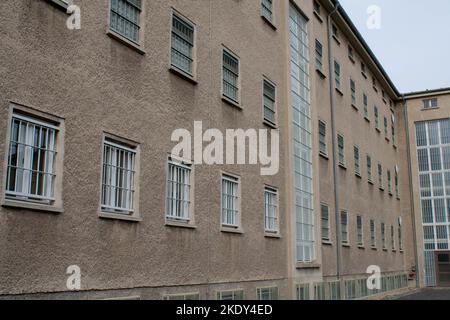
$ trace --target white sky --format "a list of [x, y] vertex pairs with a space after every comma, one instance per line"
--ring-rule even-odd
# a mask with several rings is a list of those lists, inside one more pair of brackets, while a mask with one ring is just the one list
[[[450, 87], [450, 0], [340, 0], [340, 2], [394, 83], [401, 93], [446, 87]], [[370, 5], [378, 5], [381, 9], [381, 29], [367, 29], [366, 23], [369, 17], [367, 10]]]

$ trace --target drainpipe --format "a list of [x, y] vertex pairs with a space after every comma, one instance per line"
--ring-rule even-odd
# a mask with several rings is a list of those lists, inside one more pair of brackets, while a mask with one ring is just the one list
[[334, 68], [334, 63], [332, 45], [332, 15], [337, 12], [340, 5], [338, 1], [333, 11], [329, 13], [327, 19], [328, 43], [329, 77], [329, 91], [331, 111], [332, 146], [332, 150], [333, 154], [332, 159], [333, 167], [333, 171], [335, 207], [336, 241], [336, 274], [337, 280], [340, 280], [341, 274], [341, 236], [340, 213], [340, 204], [338, 187], [339, 187], [337, 153], [337, 135], [335, 121], [336, 116], [334, 84], [335, 78], [333, 70]]
[[407, 143], [406, 142], [407, 150], [408, 171], [409, 177], [410, 203], [411, 209], [411, 214], [413, 233], [414, 256], [416, 268], [416, 288], [420, 288], [420, 277], [421, 271], [419, 267], [417, 242], [416, 223], [414, 196], [412, 176], [411, 148], [410, 147], [410, 136], [409, 127], [408, 112], [406, 102], [404, 95], [402, 95], [405, 123]]

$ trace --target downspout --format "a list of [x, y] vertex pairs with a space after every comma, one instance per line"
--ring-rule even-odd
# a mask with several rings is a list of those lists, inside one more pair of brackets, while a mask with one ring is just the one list
[[341, 236], [340, 213], [340, 206], [338, 186], [339, 186], [338, 171], [339, 170], [337, 160], [337, 135], [335, 121], [336, 117], [335, 112], [335, 97], [334, 86], [335, 76], [333, 71], [334, 65], [332, 46], [332, 25], [331, 18], [334, 13], [336, 13], [341, 3], [337, 2], [333, 11], [329, 13], [327, 19], [328, 43], [329, 77], [329, 91], [331, 111], [332, 148], [333, 155], [332, 157], [333, 169], [334, 193], [335, 202], [334, 203], [335, 207], [336, 241], [336, 274], [337, 280], [340, 280], [341, 274]]
[[409, 180], [410, 200], [413, 237], [414, 252], [414, 256], [416, 268], [416, 287], [419, 288], [420, 286], [420, 277], [421, 271], [419, 267], [418, 254], [417, 242], [416, 223], [414, 195], [413, 187], [412, 172], [411, 152], [410, 143], [410, 139], [409, 124], [407, 107], [406, 102], [404, 95], [402, 95], [406, 133], [407, 143], [406, 142], [407, 150], [408, 170]]

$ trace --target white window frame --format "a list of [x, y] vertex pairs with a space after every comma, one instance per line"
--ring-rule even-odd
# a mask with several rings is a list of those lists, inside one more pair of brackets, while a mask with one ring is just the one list
[[[273, 0], [261, 0], [261, 17], [268, 22], [272, 24], [273, 24], [274, 20], [274, 13]], [[270, 7], [269, 9], [265, 3], [265, 1], [271, 2], [270, 3]], [[266, 14], [265, 15], [266, 11], [270, 13], [270, 14], [269, 18]]]
[[[194, 22], [186, 17], [176, 10], [172, 8], [170, 23], [170, 37], [169, 60], [169, 66], [170, 70], [175, 72], [188, 79], [196, 83], [197, 67], [197, 27]], [[173, 26], [173, 21], [175, 18], [192, 28], [193, 35], [192, 44], [192, 50], [191, 65], [192, 69], [190, 73], [173, 63], [172, 55], [172, 51], [177, 49], [173, 49], [173, 37], [175, 32]]]
[[[279, 298], [279, 290], [277, 286], [271, 286], [269, 287], [260, 287], [256, 288], [256, 294], [257, 300], [278, 300]], [[267, 291], [265, 290], [270, 290], [267, 292], [270, 297], [269, 299], [262, 299], [263, 291]]]
[[[274, 82], [265, 77], [263, 77], [262, 86], [262, 106], [263, 122], [272, 127], [275, 128], [277, 127], [278, 119], [277, 121], [278, 116], [277, 107], [277, 87]], [[265, 97], [267, 96], [265, 90], [265, 86], [266, 82], [269, 86], [272, 86], [274, 90], [274, 99], [273, 103], [274, 121], [270, 120], [271, 119], [266, 118], [265, 113], [266, 106], [265, 101]], [[271, 109], [269, 108], [267, 107], [267, 109]], [[270, 97], [267, 98], [270, 99]]]
[[200, 293], [198, 292], [190, 292], [188, 293], [184, 293], [164, 294], [162, 297], [163, 300], [187, 301], [190, 300], [200, 300]]
[[[264, 191], [264, 229], [266, 234], [279, 234], [279, 194], [278, 189], [270, 186], [265, 186]], [[275, 196], [275, 204], [269, 204], [273, 206], [274, 206], [275, 212], [275, 216], [273, 217], [268, 216], [268, 210], [267, 206], [269, 205], [267, 202], [266, 194], [268, 194], [268, 193], [273, 196]], [[274, 228], [272, 228], [268, 227], [268, 220], [272, 218], [273, 220], [274, 218]]]
[[[221, 189], [220, 222], [222, 231], [238, 231], [242, 232], [241, 221], [241, 179], [239, 176], [225, 172], [221, 172]], [[234, 208], [231, 210], [235, 210], [234, 223], [228, 223], [224, 222], [223, 212], [225, 208], [223, 208], [223, 194], [224, 196], [223, 183], [224, 181], [228, 181], [232, 183], [237, 183], [237, 189], [235, 197], [236, 197], [236, 203], [234, 203]]]
[[[223, 45], [222, 50], [222, 54], [221, 59], [222, 63], [221, 68], [221, 86], [222, 100], [232, 105], [236, 106], [240, 108], [241, 102], [241, 63], [240, 58], [229, 49]], [[236, 60], [237, 60], [238, 65], [237, 82], [236, 90], [237, 88], [237, 96], [235, 101], [232, 97], [230, 97], [225, 94], [224, 85], [225, 77], [224, 70], [225, 66], [224, 61], [224, 57], [225, 53], [231, 57]]]
[[[330, 230], [331, 232], [330, 223], [330, 212], [328, 204], [324, 203], [322, 203], [320, 204], [321, 224], [321, 236], [322, 242], [329, 243], [327, 242], [331, 242], [331, 235]], [[323, 208], [326, 208], [326, 219], [324, 219], [323, 211]], [[325, 239], [323, 230], [327, 230], [328, 237], [326, 237]], [[324, 220], [326, 221], [326, 224], [324, 224]]]
[[[377, 247], [377, 243], [376, 228], [376, 224], [375, 220], [371, 219], [369, 222], [369, 226], [371, 237], [371, 248], [376, 249]], [[372, 227], [373, 225], [373, 229]]]
[[[357, 218], [357, 224], [356, 222], [357, 230], [357, 245], [360, 247], [364, 247], [364, 219], [362, 215], [357, 215], [356, 220]], [[360, 219], [360, 227], [358, 224], [358, 219]]]
[[[318, 125], [319, 133], [319, 154], [326, 156], [328, 155], [327, 148], [327, 125], [325, 121], [321, 120], [319, 120], [319, 127]], [[324, 129], [323, 135], [322, 136], [321, 127], [322, 125]], [[324, 150], [320, 150], [323, 146]]]
[[[344, 246], [349, 246], [350, 242], [349, 231], [349, 214], [347, 210], [343, 209], [341, 210], [340, 211], [340, 216], [341, 236], [341, 244]], [[344, 215], [346, 216], [345, 225], [343, 222], [342, 216]], [[345, 233], [346, 237], [344, 239], [344, 235]]]
[[223, 295], [226, 294], [231, 294], [232, 298], [231, 300], [237, 300], [236, 297], [236, 295], [240, 294], [242, 295], [242, 299], [245, 299], [244, 290], [242, 289], [233, 289], [231, 290], [223, 290], [217, 291], [217, 292], [216, 296], [217, 300], [223, 300]]

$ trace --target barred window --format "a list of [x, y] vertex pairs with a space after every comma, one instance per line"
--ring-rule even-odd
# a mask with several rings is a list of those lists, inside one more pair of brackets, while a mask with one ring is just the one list
[[382, 247], [384, 249], [386, 249], [386, 230], [385, 223], [381, 223], [381, 231]]
[[358, 215], [357, 218], [357, 242], [358, 246], [363, 246], [364, 242], [363, 235], [363, 220], [362, 216]]
[[217, 300], [243, 300], [244, 298], [244, 291], [242, 290], [229, 290], [225, 291], [221, 291], [217, 292]]
[[436, 108], [438, 107], [438, 103], [437, 98], [433, 98], [431, 99], [424, 99], [423, 102], [423, 108], [425, 109]]
[[370, 156], [368, 154], [366, 159], [367, 163], [367, 167], [368, 181], [371, 182], [372, 182], [372, 161]]
[[377, 105], [376, 107], [375, 105], [374, 110], [375, 124], [375, 128], [378, 129], [379, 129], [379, 113]]
[[163, 296], [163, 300], [199, 300], [200, 298], [200, 294], [198, 293], [188, 293], [184, 294], [167, 294]]
[[278, 300], [278, 287], [269, 287], [265, 288], [257, 288], [257, 299], [260, 300]]
[[239, 60], [233, 56], [225, 50], [223, 52], [223, 95], [228, 98], [237, 103], [239, 102]]
[[360, 176], [361, 173], [360, 168], [360, 153], [359, 148], [360, 147], [354, 146], [354, 158], [355, 174], [358, 176]]
[[115, 213], [124, 214], [132, 214], [134, 202], [135, 182], [135, 162], [136, 150], [127, 146], [105, 139], [103, 146], [103, 159], [102, 182], [102, 210]]
[[171, 64], [176, 68], [192, 76], [193, 74], [193, 58], [194, 36], [194, 29], [193, 25], [189, 23], [175, 14], [173, 14], [172, 19], [172, 26], [171, 49]]
[[269, 122], [276, 125], [276, 90], [275, 86], [265, 79], [263, 82], [263, 91], [264, 119]]
[[11, 124], [8, 159], [6, 189], [6, 197], [17, 200], [34, 201], [40, 201], [48, 204], [55, 201], [54, 195], [56, 148], [56, 144], [58, 127], [53, 124], [40, 120], [14, 113]]
[[276, 233], [279, 229], [278, 225], [278, 191], [272, 188], [266, 187], [265, 190], [265, 230], [268, 232], [272, 232]]
[[400, 216], [398, 219], [398, 237], [399, 249], [400, 251], [403, 250], [403, 235], [402, 220]]
[[396, 246], [395, 248], [395, 233], [394, 226], [391, 226], [391, 249], [394, 250], [395, 250]]
[[386, 138], [388, 138], [388, 122], [387, 117], [384, 117], [384, 133]]
[[180, 162], [169, 159], [167, 170], [167, 187], [166, 218], [170, 220], [182, 221], [186, 222], [190, 220], [191, 202], [191, 166]]
[[346, 211], [341, 211], [341, 240], [342, 244], [347, 244], [349, 243], [348, 224], [348, 212]]
[[338, 148], [339, 164], [343, 166], [345, 166], [345, 152], [344, 137], [340, 135], [338, 135]]
[[319, 120], [319, 151], [321, 154], [326, 155], [327, 153], [326, 133], [326, 124], [322, 121]]
[[330, 228], [329, 211], [329, 207], [325, 204], [321, 204], [321, 220], [322, 236], [322, 240], [326, 241], [330, 241]]
[[335, 81], [335, 85], [337, 89], [340, 89], [341, 85], [341, 81], [340, 77], [341, 73], [340, 64], [336, 61], [334, 61], [334, 65]]
[[379, 187], [382, 191], [384, 189], [383, 180], [383, 172], [382, 165], [380, 164], [378, 164], [378, 171]]
[[356, 108], [356, 85], [354, 80], [350, 79], [351, 96], [351, 100], [352, 106], [355, 106]]
[[365, 94], [363, 94], [363, 102], [364, 108], [363, 106], [364, 113], [364, 115], [367, 119], [368, 115], [368, 96]]
[[392, 184], [391, 171], [389, 170], [387, 170], [387, 174], [388, 186], [388, 193], [391, 194], [392, 194]]
[[222, 175], [222, 208], [221, 212], [222, 220], [222, 225], [235, 228], [239, 227], [239, 179], [235, 177], [227, 175]]
[[321, 43], [316, 38], [315, 43], [315, 51], [316, 55], [315, 58], [316, 64], [316, 68], [321, 71], [322, 71], [323, 67], [323, 47]]
[[140, 24], [141, 4], [141, 0], [111, 0], [110, 28], [114, 31], [118, 33], [129, 40], [137, 44], [139, 43]]
[[261, 2], [262, 16], [272, 23], [273, 20], [273, 7], [272, 0], [262, 0]]
[[399, 196], [399, 177], [397, 171], [395, 174], [395, 192], [396, 198], [399, 198], [400, 194]]
[[375, 248], [376, 246], [376, 227], [375, 222], [374, 220], [370, 220], [370, 225], [371, 241], [371, 247]]

